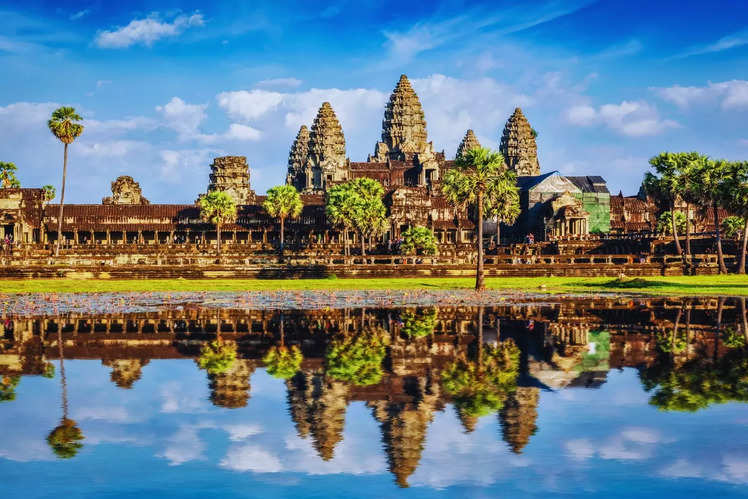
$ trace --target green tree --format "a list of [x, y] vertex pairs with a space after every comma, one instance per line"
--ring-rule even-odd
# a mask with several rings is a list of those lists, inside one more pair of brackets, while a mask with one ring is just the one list
[[221, 252], [221, 227], [225, 224], [235, 220], [237, 215], [237, 206], [235, 200], [228, 193], [221, 191], [213, 191], [199, 198], [198, 202], [201, 218], [207, 222], [215, 224], [217, 232], [217, 250], [220, 255]]
[[339, 380], [350, 382], [359, 386], [365, 386], [379, 383], [383, 374], [382, 364], [386, 355], [386, 347], [389, 342], [389, 336], [380, 328], [365, 327], [353, 336], [344, 335], [333, 340], [328, 347], [325, 358], [327, 375]]
[[405, 255], [434, 255], [437, 251], [437, 246], [435, 237], [432, 231], [426, 227], [412, 226], [405, 230], [401, 234], [403, 240], [400, 246], [400, 252]]
[[0, 188], [20, 188], [20, 183], [17, 178], [15, 174], [17, 168], [15, 164], [11, 162], [0, 162]]
[[55, 250], [55, 257], [59, 256], [59, 252], [62, 238], [62, 232], [63, 212], [66, 181], [66, 174], [68, 155], [68, 146], [78, 137], [83, 133], [84, 126], [78, 123], [83, 120], [81, 116], [77, 114], [73, 107], [60, 107], [53, 112], [48, 123], [48, 127], [52, 134], [60, 140], [64, 145], [64, 156], [62, 178], [60, 203], [58, 217], [58, 225], [57, 238]]
[[294, 376], [299, 370], [303, 360], [303, 356], [299, 347], [295, 345], [288, 347], [285, 346], [284, 329], [285, 320], [281, 312], [279, 319], [280, 345], [271, 347], [262, 359], [266, 366], [267, 372], [272, 376], [283, 379], [288, 379]]
[[[658, 218], [656, 228], [656, 232], [667, 235], [673, 235], [673, 214], [669, 211], [664, 211]], [[675, 211], [675, 226], [677, 231], [683, 231], [686, 226], [686, 217], [681, 211]]]
[[723, 252], [721, 237], [721, 226], [719, 216], [719, 209], [722, 205], [726, 183], [724, 179], [728, 162], [724, 160], [711, 160], [705, 156], [694, 153], [690, 153], [687, 159], [691, 159], [686, 171], [686, 186], [684, 190], [688, 199], [702, 206], [702, 212], [707, 212], [706, 208], [711, 208], [713, 213], [713, 220], [715, 227], [715, 237], [717, 248], [719, 273], [727, 273]]
[[44, 199], [45, 203], [46, 202], [52, 201], [56, 196], [56, 190], [54, 186], [50, 185], [45, 185], [42, 187]]
[[[683, 186], [681, 174], [681, 157], [679, 153], [673, 153], [665, 152], [653, 157], [649, 160], [650, 166], [654, 169], [657, 174], [647, 173], [643, 183], [643, 189], [647, 194], [664, 203], [670, 212], [675, 212], [675, 205], [681, 193]], [[676, 226], [676, 218], [671, 218], [671, 233], [674, 239], [677, 254], [682, 256], [683, 252], [678, 235], [678, 229]]]
[[266, 199], [263, 203], [263, 208], [270, 216], [278, 219], [280, 223], [280, 251], [283, 252], [284, 246], [284, 223], [286, 218], [296, 218], [302, 213], [303, 205], [299, 194], [295, 187], [291, 185], [281, 185], [268, 190]]
[[741, 249], [740, 258], [737, 272], [744, 275], [746, 271], [746, 254], [748, 247], [748, 161], [728, 163], [725, 168], [723, 191], [723, 203], [727, 210], [744, 219], [743, 238]]
[[334, 186], [328, 193], [326, 207], [326, 214], [331, 223], [338, 225], [344, 228], [345, 239], [347, 248], [347, 229], [353, 229], [359, 236], [362, 256], [366, 255], [365, 243], [367, 239], [385, 232], [387, 221], [386, 208], [383, 203], [384, 189], [377, 180], [366, 178], [359, 178]]
[[516, 175], [507, 168], [502, 155], [484, 148], [476, 148], [468, 151], [455, 161], [455, 166], [444, 173], [442, 190], [447, 199], [453, 204], [461, 208], [475, 207], [477, 214], [476, 220], [477, 230], [477, 249], [476, 290], [485, 289], [484, 281], [483, 222], [486, 214], [497, 218], [503, 223], [512, 223], [519, 213], [519, 203], [518, 188], [516, 184]]
[[738, 216], [727, 216], [722, 222], [722, 230], [724, 231], [725, 237], [730, 238], [740, 238], [742, 234], [745, 225], [745, 221], [742, 217]]

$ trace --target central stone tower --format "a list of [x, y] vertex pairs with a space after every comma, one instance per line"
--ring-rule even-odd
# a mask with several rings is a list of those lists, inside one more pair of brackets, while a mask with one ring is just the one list
[[523, 114], [520, 108], [516, 108], [514, 112], [507, 122], [502, 135], [500, 145], [500, 151], [503, 155], [507, 165], [511, 169], [515, 171], [518, 176], [533, 176], [540, 175], [540, 169], [537, 154], [537, 147], [535, 138], [536, 134]]

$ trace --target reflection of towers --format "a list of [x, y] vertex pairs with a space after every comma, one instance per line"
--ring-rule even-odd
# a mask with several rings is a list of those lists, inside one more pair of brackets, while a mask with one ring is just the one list
[[246, 406], [250, 397], [250, 378], [255, 368], [254, 361], [247, 359], [236, 359], [230, 369], [223, 373], [219, 374], [208, 374], [210, 382], [209, 384], [211, 391], [210, 399], [213, 405], [228, 408], [240, 408]]
[[134, 383], [141, 378], [142, 372], [142, 367], [148, 364], [149, 360], [139, 359], [103, 359], [102, 364], [112, 368], [110, 378], [118, 387], [126, 389], [131, 389]]
[[538, 415], [537, 408], [539, 397], [539, 389], [534, 387], [518, 387], [516, 391], [509, 396], [499, 414], [499, 419], [502, 429], [503, 438], [511, 448], [513, 452], [519, 454], [529, 441], [530, 437], [537, 431], [536, 420]]
[[373, 408], [374, 417], [381, 423], [384, 443], [388, 457], [389, 469], [395, 476], [399, 486], [408, 488], [408, 479], [418, 467], [423, 449], [428, 426], [433, 418], [433, 413], [439, 403], [439, 384], [428, 377], [422, 376], [417, 379], [418, 383], [417, 393], [412, 402], [393, 402], [383, 401], [369, 402], [369, 406]]
[[477, 416], [468, 414], [465, 410], [460, 410], [455, 406], [456, 413], [466, 433], [472, 433], [475, 429], [479, 418]]
[[342, 440], [349, 389], [349, 384], [325, 377], [322, 371], [303, 370], [287, 381], [289, 409], [296, 426], [299, 436], [304, 437], [311, 433], [315, 449], [323, 460], [333, 459], [335, 446]]

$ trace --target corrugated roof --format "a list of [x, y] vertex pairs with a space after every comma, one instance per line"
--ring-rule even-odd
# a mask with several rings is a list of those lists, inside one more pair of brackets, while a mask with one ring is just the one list
[[610, 194], [607, 188], [605, 180], [599, 176], [566, 176], [567, 179], [573, 183], [583, 192], [606, 193]]

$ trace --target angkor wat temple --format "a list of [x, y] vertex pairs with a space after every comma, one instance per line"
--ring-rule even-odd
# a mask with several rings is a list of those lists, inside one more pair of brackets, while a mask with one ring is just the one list
[[[337, 231], [326, 223], [324, 211], [325, 193], [332, 185], [360, 177], [375, 178], [385, 187], [390, 226], [382, 240], [396, 239], [406, 227], [417, 225], [431, 228], [442, 244], [472, 241], [475, 224], [467, 212], [451, 207], [440, 192], [440, 181], [444, 172], [455, 164], [444, 151], [438, 152], [428, 138], [425, 116], [419, 99], [406, 76], [402, 74], [385, 108], [381, 138], [365, 162], [354, 162], [347, 157], [344, 132], [330, 103], [323, 103], [310, 128], [301, 127], [290, 149], [286, 181], [302, 193], [305, 207], [302, 216], [291, 224], [289, 235], [299, 241], [331, 242], [338, 239]], [[508, 166], [518, 174], [522, 197], [522, 216], [515, 226], [514, 233], [521, 236], [533, 231], [539, 241], [552, 237], [581, 236], [591, 233], [623, 232], [652, 229], [654, 220], [651, 206], [637, 198], [610, 197], [604, 178], [563, 176], [554, 171], [542, 174], [537, 156], [536, 133], [518, 107], [508, 120], [500, 139], [500, 149]], [[140, 185], [130, 176], [121, 176], [112, 183], [112, 193], [99, 204], [71, 204], [66, 206], [62, 232], [67, 241], [78, 243], [84, 241], [106, 244], [134, 241], [169, 242], [177, 239], [216, 238], [212, 227], [204, 224], [195, 205], [151, 203], [142, 196]], [[264, 197], [256, 195], [250, 185], [250, 170], [245, 156], [215, 157], [207, 191], [227, 191], [240, 204], [238, 220], [226, 227], [226, 237], [233, 241], [263, 241], [276, 236], [276, 223], [260, 209]], [[24, 243], [43, 243], [56, 239], [58, 206], [45, 203], [40, 189], [1, 189], [0, 194], [0, 214], [2, 233]], [[472, 130], [468, 130], [453, 157], [480, 144]]]

